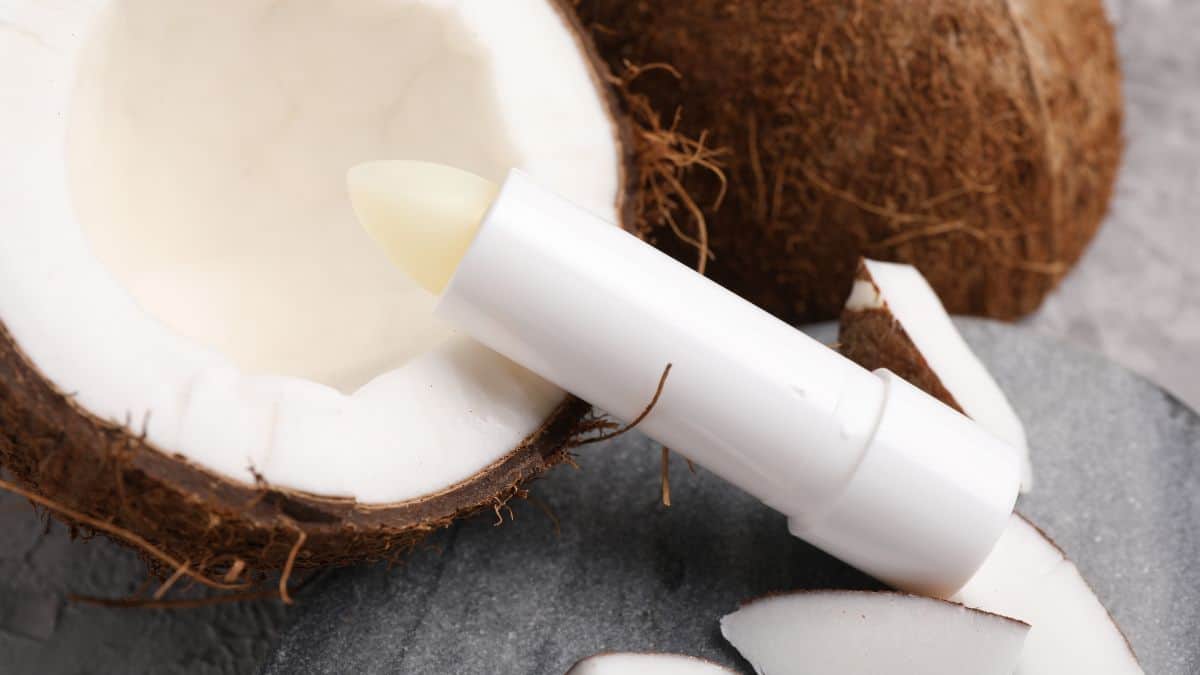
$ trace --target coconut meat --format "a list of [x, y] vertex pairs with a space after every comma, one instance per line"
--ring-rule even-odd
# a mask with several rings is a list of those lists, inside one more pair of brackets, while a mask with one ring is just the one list
[[563, 392], [477, 344], [454, 335], [430, 316], [433, 298], [392, 267], [357, 225], [344, 189], [345, 170], [362, 161], [396, 156], [457, 165], [499, 182], [510, 167], [520, 167], [551, 188], [615, 221], [621, 169], [613, 126], [585, 56], [555, 9], [545, 0], [364, 0], [348, 3], [297, 0], [19, 0], [3, 4], [0, 38], [5, 87], [0, 94], [0, 320], [36, 368], [79, 405], [101, 419], [127, 424], [159, 448], [237, 481], [263, 480], [280, 487], [383, 504], [416, 498], [462, 481], [505, 455], [538, 428], [563, 397]]
[[1021, 458], [1022, 490], [1029, 490], [1033, 479], [1028, 447], [1024, 426], [1002, 390], [959, 333], [931, 286], [914, 266], [863, 259], [869, 279], [856, 279], [845, 307], [848, 312], [886, 308], [902, 327], [943, 385], [953, 396], [966, 414], [992, 433], [1018, 450]]
[[614, 652], [596, 655], [582, 660], [569, 669], [566, 675], [731, 675], [734, 671], [709, 661], [684, 655], [661, 653], [619, 653]]
[[944, 601], [899, 593], [832, 590], [828, 591], [806, 591], [765, 597], [751, 602], [721, 620], [722, 635], [761, 673], [776, 675], [862, 674], [929, 675], [1011, 675], [1030, 627], [1021, 622]]
[[978, 572], [952, 599], [969, 606], [1018, 618], [1032, 625], [1015, 675], [1055, 675], [1068, 672], [1095, 675], [1137, 675], [1143, 672], [1131, 648], [1112, 618], [1074, 565], [1055, 544], [1027, 520], [1015, 513], [1001, 538]]

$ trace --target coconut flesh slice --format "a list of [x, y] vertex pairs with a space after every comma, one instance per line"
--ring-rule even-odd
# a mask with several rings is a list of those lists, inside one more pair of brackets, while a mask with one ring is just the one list
[[855, 281], [841, 317], [839, 332], [839, 350], [867, 369], [887, 368], [971, 418], [1019, 452], [1021, 461], [1021, 490], [1026, 493], [1032, 486], [1033, 476], [1024, 427], [1002, 390], [959, 333], [933, 289], [916, 268], [910, 265], [861, 259]]
[[685, 655], [658, 653], [605, 653], [589, 657], [580, 661], [567, 671], [567, 675], [733, 675], [733, 671], [710, 661]]
[[1011, 675], [1030, 627], [1026, 623], [941, 600], [892, 592], [829, 590], [799, 592], [770, 596], [750, 602], [721, 620], [721, 633], [760, 674], [779, 675], [872, 675], [883, 672], [898, 675]]
[[343, 187], [346, 169], [368, 159], [403, 157], [457, 165], [499, 182], [512, 166], [618, 223], [625, 175], [622, 129], [591, 51], [569, 14], [547, 0], [366, 0], [352, 3], [252, 0], [195, 3], [183, 0], [15, 0], [0, 7], [0, 235], [0, 461], [20, 482], [48, 499], [139, 534], [182, 560], [278, 569], [302, 531], [308, 538], [297, 564], [314, 565], [388, 555], [433, 527], [511, 494], [517, 483], [551, 464], [586, 406], [481, 346], [453, 334], [429, 315], [434, 300], [390, 265], [357, 224]]
[[1057, 675], [1063, 673], [1087, 673], [1091, 675], [1135, 675], [1143, 672], [1127, 640], [1075, 566], [1053, 542], [1035, 526], [1018, 514], [1014, 514], [1007, 529], [979, 571], [952, 599], [968, 606], [1021, 619], [1032, 625], [1016, 671], [1017, 675]]

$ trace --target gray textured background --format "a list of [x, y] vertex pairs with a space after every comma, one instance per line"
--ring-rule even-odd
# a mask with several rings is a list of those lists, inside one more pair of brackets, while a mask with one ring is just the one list
[[[1194, 222], [1200, 210], [1200, 2], [1193, 0], [1111, 0], [1126, 77], [1128, 149], [1112, 213], [1082, 263], [1038, 314], [1025, 322], [1031, 329], [1090, 347], [1158, 381], [1195, 407], [1200, 406], [1200, 273], [1200, 231]], [[107, 542], [72, 543], [58, 524], [45, 529], [23, 500], [0, 494], [0, 672], [89, 673], [93, 672], [252, 673], [275, 641], [285, 613], [275, 602], [197, 610], [181, 620], [175, 613], [115, 611], [66, 603], [66, 593], [119, 596], [131, 594], [142, 579], [140, 563], [129, 553]], [[1189, 597], [1200, 584], [1195, 568], [1165, 568], [1165, 560], [1149, 558], [1140, 565], [1121, 565], [1099, 590], [1103, 596], [1122, 586], [1139, 589], [1139, 601], [1113, 609], [1140, 626], [1165, 625], [1165, 631], [1139, 630], [1135, 642], [1178, 655], [1180, 645], [1163, 642], [1190, 616], [1187, 612], [1155, 616], [1149, 608], [1172, 599]], [[1132, 496], [1128, 513], [1194, 533], [1197, 517], [1193, 505]], [[1120, 531], [1096, 522], [1094, 512], [1050, 514], [1054, 533], [1084, 542], [1087, 538], [1118, 539]], [[1156, 673], [1200, 672], [1200, 663], [1164, 660]], [[1196, 466], [1178, 460], [1161, 471], [1197, 471]], [[641, 476], [641, 489], [652, 490], [653, 476]], [[1089, 467], [1063, 468], [1087, 476]], [[395, 588], [404, 582], [398, 577], [384, 585]], [[1145, 446], [1110, 451], [1145, 452]], [[1032, 402], [1016, 401], [1025, 413]], [[1093, 562], [1080, 560], [1087, 573]], [[1194, 631], [1188, 645], [1200, 641]]]
[[1200, 3], [1196, 0], [1107, 0], [1116, 25], [1125, 83], [1127, 149], [1110, 216], [1082, 261], [1028, 325], [1040, 332], [1061, 337], [1098, 351], [1167, 387], [1195, 408], [1200, 408]]
[[[342, 572], [329, 580], [296, 612], [266, 675], [360, 673], [561, 674], [579, 657], [606, 650], [674, 651], [707, 657], [749, 671], [717, 633], [717, 619], [745, 600], [770, 592], [807, 588], [871, 587], [871, 580], [788, 535], [783, 517], [703, 470], [691, 476], [680, 459], [673, 463], [673, 507], [658, 507], [659, 448], [637, 433], [588, 449], [578, 457], [582, 471], [560, 470], [531, 490], [561, 519], [561, 534], [535, 504], [514, 504], [515, 519], [499, 529], [486, 519], [466, 523], [436, 540], [442, 550], [420, 552], [398, 571], [379, 566]], [[1075, 561], [1100, 598], [1124, 628], [1150, 675], [1200, 673], [1200, 531], [1200, 418], [1161, 389], [1095, 355], [1069, 349], [1024, 330], [990, 322], [962, 323], [965, 335], [996, 374], [1029, 428], [1036, 476], [1035, 491], [1019, 500], [1019, 508], [1048, 532]]]

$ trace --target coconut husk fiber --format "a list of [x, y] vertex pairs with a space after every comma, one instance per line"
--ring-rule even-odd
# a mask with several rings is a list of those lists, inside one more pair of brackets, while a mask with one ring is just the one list
[[[858, 309], [843, 309], [840, 316], [837, 347], [839, 352], [867, 370], [887, 369], [961, 413], [965, 412], [952, 393], [948, 390], [903, 326], [885, 303], [882, 307]], [[879, 291], [866, 266], [860, 260], [854, 280], [870, 283]]]
[[[630, 85], [667, 118], [678, 112], [678, 132], [730, 150], [722, 159], [727, 186], [707, 171], [684, 175], [686, 191], [703, 208], [713, 257], [706, 271], [716, 280], [789, 321], [836, 318], [860, 256], [914, 264], [930, 282], [950, 311], [1010, 319], [1032, 312], [1077, 261], [1105, 214], [1122, 150], [1120, 77], [1112, 30], [1100, 0], [931, 0], [923, 3], [904, 0], [695, 0], [685, 3], [580, 0], [577, 8], [614, 72], [634, 63], [670, 65], [645, 74]], [[643, 234], [694, 265], [698, 232], [682, 238], [660, 228]]]
[[249, 589], [264, 581], [266, 572], [340, 565], [401, 556], [432, 532], [448, 526], [456, 519], [484, 510], [500, 513], [508, 499], [522, 494], [521, 485], [564, 460], [578, 437], [603, 425], [585, 416], [591, 406], [570, 396], [527, 441], [471, 478], [435, 494], [399, 504], [371, 505], [277, 488], [262, 482], [254, 486], [239, 484], [149, 444], [137, 430], [138, 422], [115, 424], [99, 420], [40, 376], [0, 323], [0, 465], [14, 481], [1, 480], [3, 488], [18, 492], [70, 525], [74, 536], [102, 533], [137, 550], [157, 575], [165, 579], [184, 570], [191, 579], [220, 590]]

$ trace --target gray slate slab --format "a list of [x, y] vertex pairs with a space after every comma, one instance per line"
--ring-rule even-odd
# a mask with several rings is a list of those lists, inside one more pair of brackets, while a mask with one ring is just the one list
[[[672, 461], [673, 508], [659, 506], [659, 450], [646, 437], [632, 434], [580, 452], [580, 470], [561, 469], [535, 486], [531, 493], [558, 517], [558, 525], [534, 503], [516, 503], [500, 528], [483, 518], [450, 530], [400, 568], [370, 567], [341, 572], [299, 608], [264, 672], [273, 675], [300, 673], [561, 673], [577, 659], [604, 650], [676, 651], [707, 657], [751, 672], [719, 636], [716, 620], [743, 601], [768, 592], [805, 588], [872, 588], [875, 582], [788, 535], [783, 518], [703, 470], [692, 476], [681, 458]], [[963, 330], [1013, 399], [1032, 440], [1037, 487], [1018, 507], [1046, 530], [1074, 560], [1122, 626], [1151, 674], [1200, 673], [1200, 417], [1160, 388], [1101, 359], [1006, 325], [964, 320]]]

